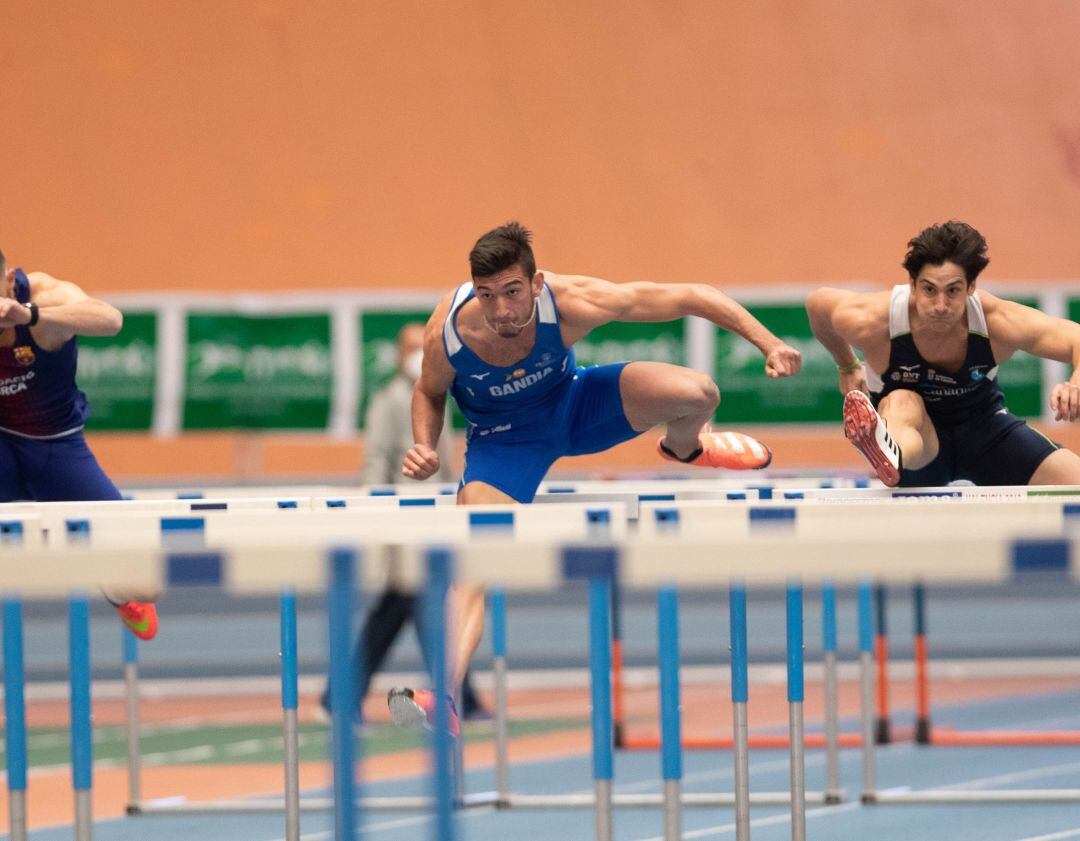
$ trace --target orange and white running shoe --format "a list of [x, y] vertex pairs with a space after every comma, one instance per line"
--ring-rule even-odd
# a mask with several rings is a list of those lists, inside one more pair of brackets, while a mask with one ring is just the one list
[[[435, 729], [436, 707], [436, 699], [433, 691], [407, 688], [396, 688], [389, 691], [387, 699], [392, 719], [397, 726], [412, 727], [422, 726], [429, 730]], [[448, 696], [445, 701], [447, 709], [448, 730], [452, 736], [457, 737], [459, 733], [459, 719], [453, 702]]]
[[129, 628], [139, 639], [146, 640], [153, 639], [158, 629], [158, 619], [155, 604], [130, 601], [122, 604], [113, 604], [125, 626]]
[[763, 443], [750, 436], [736, 432], [714, 432], [707, 425], [699, 435], [700, 452], [686, 460], [680, 459], [663, 445], [663, 437], [657, 441], [657, 451], [663, 459], [695, 466], [741, 470], [766, 468], [772, 461], [772, 451]]
[[888, 432], [885, 422], [876, 411], [869, 397], [861, 391], [853, 390], [845, 395], [843, 407], [844, 435], [869, 462], [878, 477], [886, 486], [893, 487], [900, 483], [902, 464], [901, 451]]

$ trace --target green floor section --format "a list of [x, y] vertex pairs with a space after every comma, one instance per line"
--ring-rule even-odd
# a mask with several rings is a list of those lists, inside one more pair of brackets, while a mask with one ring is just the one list
[[[282, 731], [279, 725], [229, 725], [221, 726], [167, 727], [147, 727], [140, 737], [140, 751], [144, 765], [279, 763], [283, 761]], [[32, 768], [68, 765], [70, 761], [70, 734], [66, 728], [35, 728], [28, 731], [28, 760]], [[425, 734], [387, 724], [365, 726], [362, 737], [363, 754], [370, 756], [416, 749], [426, 746]], [[123, 727], [101, 727], [94, 731], [94, 760], [102, 768], [126, 763], [127, 745]], [[301, 760], [321, 761], [329, 758], [330, 728], [317, 724], [305, 724], [300, 726], [299, 743]], [[509, 730], [511, 738], [588, 727], [587, 718], [558, 718], [511, 722]], [[490, 741], [494, 738], [492, 725], [488, 723], [465, 724], [463, 731], [466, 743]], [[6, 763], [6, 754], [0, 748], [0, 765]]]

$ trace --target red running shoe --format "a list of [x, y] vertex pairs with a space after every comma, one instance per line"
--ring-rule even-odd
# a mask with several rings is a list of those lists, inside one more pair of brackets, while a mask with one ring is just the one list
[[152, 640], [156, 634], [158, 629], [158, 619], [155, 604], [130, 601], [122, 604], [114, 604], [123, 624], [131, 630], [140, 640]]
[[663, 438], [657, 441], [657, 451], [663, 459], [695, 466], [739, 470], [766, 468], [771, 463], [772, 455], [771, 450], [763, 443], [748, 435], [736, 432], [713, 432], [707, 426], [699, 435], [701, 451], [697, 456], [688, 461], [681, 460], [663, 445]]
[[[422, 726], [429, 730], [433, 730], [435, 726], [436, 702], [434, 692], [408, 688], [394, 688], [388, 694], [387, 699], [392, 719], [397, 726], [410, 727]], [[446, 698], [449, 733], [455, 737], [459, 736], [459, 720], [453, 700], [448, 697]]]
[[875, 470], [877, 476], [886, 486], [893, 487], [899, 483], [902, 466], [901, 451], [888, 432], [884, 421], [876, 411], [868, 396], [861, 391], [854, 390], [845, 395], [843, 409], [844, 436], [857, 448]]

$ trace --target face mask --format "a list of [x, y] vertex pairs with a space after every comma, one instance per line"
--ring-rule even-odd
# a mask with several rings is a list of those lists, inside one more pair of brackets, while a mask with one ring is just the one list
[[423, 355], [423, 349], [417, 349], [404, 358], [402, 365], [402, 371], [404, 375], [414, 382], [418, 380], [421, 374]]

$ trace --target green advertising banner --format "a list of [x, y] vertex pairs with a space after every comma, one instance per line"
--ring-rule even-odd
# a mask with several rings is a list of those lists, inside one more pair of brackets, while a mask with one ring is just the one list
[[186, 373], [182, 423], [185, 430], [210, 429], [324, 429], [328, 422], [333, 381], [330, 316], [326, 314], [274, 316], [257, 316], [234, 313], [189, 313], [187, 323]]
[[577, 364], [584, 366], [615, 363], [623, 361], [653, 361], [681, 365], [685, 365], [685, 325], [682, 319], [660, 323], [613, 322], [595, 329], [574, 346]]
[[753, 306], [746, 308], [777, 336], [802, 353], [803, 365], [800, 374], [791, 378], [769, 379], [764, 372], [764, 358], [757, 348], [735, 334], [720, 330], [716, 333], [714, 377], [721, 391], [721, 402], [715, 416], [718, 423], [770, 423], [841, 422], [842, 396], [839, 392], [836, 366], [831, 356], [812, 334], [804, 307], [801, 302]]
[[362, 345], [360, 368], [361, 384], [357, 427], [363, 429], [367, 408], [373, 395], [393, 377], [397, 368], [397, 336], [402, 327], [411, 322], [426, 323], [431, 314], [430, 310], [366, 311], [359, 316], [359, 327]]
[[[1005, 394], [1007, 408], [1015, 415], [1027, 418], [1037, 418], [1043, 413], [1044, 407], [1042, 375], [1042, 364], [1040, 359], [1022, 351], [1016, 353], [1011, 359], [999, 368], [998, 380]], [[1038, 309], [1038, 301], [1033, 298], [1008, 298], [1021, 304]]]
[[153, 313], [126, 313], [121, 332], [114, 337], [79, 337], [77, 383], [87, 396], [91, 412], [86, 428], [92, 431], [119, 430], [147, 431], [152, 427], [156, 381], [157, 316]]

